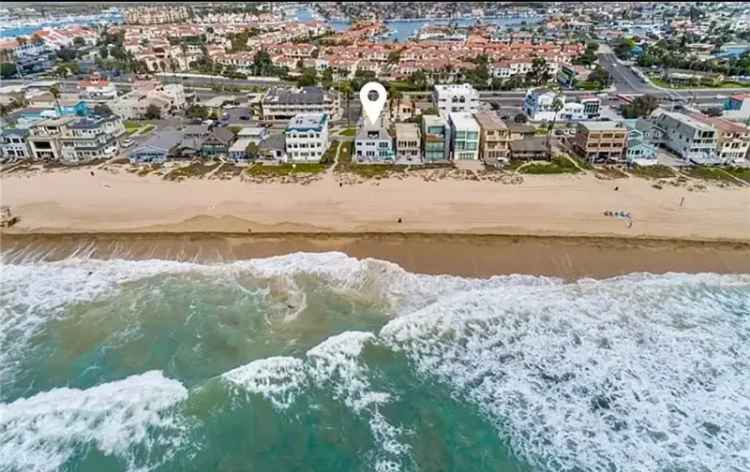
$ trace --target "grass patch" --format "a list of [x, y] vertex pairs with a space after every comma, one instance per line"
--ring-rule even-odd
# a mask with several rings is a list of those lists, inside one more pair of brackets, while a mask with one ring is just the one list
[[690, 177], [698, 179], [723, 182], [735, 184], [737, 183], [732, 174], [730, 174], [722, 169], [715, 167], [693, 166], [683, 171], [684, 174]]
[[671, 167], [658, 164], [651, 166], [637, 166], [630, 169], [628, 171], [631, 175], [643, 178], [655, 179], [670, 178], [676, 176], [675, 172]]
[[320, 164], [324, 164], [329, 165], [333, 163], [335, 159], [336, 153], [340, 142], [336, 140], [332, 140], [329, 147], [321, 158]]
[[539, 175], [544, 174], [574, 174], [580, 172], [580, 171], [574, 164], [564, 157], [556, 156], [548, 163], [535, 162], [519, 168], [519, 172], [525, 174], [535, 174]]
[[750, 168], [730, 167], [723, 170], [727, 171], [726, 172], [750, 184]]
[[726, 81], [719, 84], [713, 85], [700, 84], [696, 85], [682, 85], [672, 84], [658, 77], [649, 77], [652, 83], [663, 88], [676, 89], [725, 89], [746, 88], [750, 88], [750, 83], [744, 83], [732, 81]]
[[299, 163], [295, 164], [265, 165], [256, 164], [249, 168], [245, 171], [247, 175], [252, 176], [275, 177], [302, 174], [316, 174], [324, 171], [329, 167], [325, 164], [317, 163]]
[[344, 136], [350, 137], [354, 137], [356, 134], [356, 128], [348, 128], [339, 133], [339, 135]]
[[155, 125], [151, 124], [147, 124], [142, 130], [142, 134], [146, 134], [152, 131], [156, 128]]
[[629, 176], [628, 174], [617, 168], [604, 166], [596, 169], [596, 173], [607, 177], [611, 179], [615, 179], [628, 178]]
[[217, 162], [212, 164], [205, 164], [202, 162], [196, 161], [187, 166], [180, 167], [171, 171], [164, 176], [164, 180], [175, 181], [179, 181], [188, 178], [201, 178], [218, 167], [221, 163]]

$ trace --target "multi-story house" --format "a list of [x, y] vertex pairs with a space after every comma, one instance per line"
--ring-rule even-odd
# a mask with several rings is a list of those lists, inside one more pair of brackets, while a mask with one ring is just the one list
[[714, 127], [683, 114], [672, 112], [663, 112], [656, 119], [656, 124], [664, 131], [664, 145], [675, 153], [681, 158], [687, 161], [698, 164], [717, 164], [721, 162], [717, 153], [717, 133]]
[[651, 144], [645, 132], [637, 127], [639, 120], [633, 119], [631, 120], [624, 120], [623, 123], [628, 130], [626, 157], [626, 161], [630, 164], [634, 164], [640, 166], [648, 166], [657, 164], [656, 146]]
[[451, 140], [453, 160], [477, 160], [479, 155], [479, 140], [480, 128], [478, 123], [473, 117], [471, 113], [462, 113], [458, 112], [447, 114], [451, 129]]
[[0, 157], [3, 160], [13, 160], [26, 159], [30, 157], [28, 142], [29, 131], [27, 129], [13, 128], [6, 129], [3, 129], [0, 135]]
[[475, 113], [479, 111], [479, 93], [469, 83], [463, 84], [439, 84], [434, 86], [432, 97], [433, 103], [435, 107], [441, 115], [446, 116], [450, 113], [460, 112], [469, 113]]
[[419, 127], [416, 123], [398, 123], [394, 125], [395, 130], [396, 152], [396, 163], [403, 164], [416, 164], [421, 162], [421, 139]]
[[76, 118], [71, 116], [66, 116], [58, 118], [41, 120], [32, 125], [29, 129], [30, 134], [28, 139], [29, 147], [32, 159], [39, 160], [56, 160], [60, 159], [62, 155], [60, 137], [63, 133], [68, 134], [68, 129], [71, 124], [76, 121]]
[[483, 161], [494, 164], [507, 162], [509, 158], [510, 131], [506, 125], [495, 112], [482, 112], [474, 115], [475, 118], [480, 127], [480, 143], [479, 156]]
[[285, 137], [286, 155], [290, 161], [313, 162], [319, 162], [329, 146], [329, 128], [328, 115], [324, 113], [310, 113], [308, 114], [297, 114], [289, 121], [285, 133]]
[[121, 119], [113, 115], [107, 116], [94, 116], [77, 119], [62, 130], [59, 136], [62, 159], [69, 162], [84, 162], [89, 160], [114, 157], [119, 149], [119, 140], [126, 132]]
[[523, 106], [523, 110], [527, 115], [531, 121], [552, 121], [556, 120], [556, 112], [554, 109], [554, 103], [556, 99], [561, 101], [564, 106], [566, 97], [560, 96], [554, 92], [544, 88], [536, 88], [528, 90], [524, 98]]
[[363, 163], [393, 163], [395, 158], [395, 153], [393, 147], [393, 140], [387, 129], [387, 123], [383, 114], [376, 120], [375, 125], [364, 119], [360, 120], [357, 133], [355, 140], [355, 157], [358, 162]]
[[710, 117], [700, 113], [691, 113], [691, 117], [701, 122], [714, 127], [717, 132], [717, 157], [724, 163], [740, 163], [745, 161], [750, 147], [750, 130], [746, 125], [729, 121], [718, 117]]
[[578, 123], [573, 142], [573, 149], [583, 158], [592, 164], [609, 163], [620, 163], [624, 161], [627, 142], [627, 130], [622, 123], [611, 121], [583, 121]]
[[429, 163], [443, 161], [448, 161], [450, 158], [450, 128], [446, 120], [442, 117], [438, 115], [422, 115], [423, 155], [424, 161]]
[[289, 120], [298, 114], [321, 113], [327, 114], [330, 120], [335, 120], [341, 118], [341, 110], [339, 98], [337, 93], [325, 91], [319, 87], [303, 87], [299, 89], [287, 89], [275, 87], [269, 90], [262, 100], [261, 105], [261, 115], [263, 121]]

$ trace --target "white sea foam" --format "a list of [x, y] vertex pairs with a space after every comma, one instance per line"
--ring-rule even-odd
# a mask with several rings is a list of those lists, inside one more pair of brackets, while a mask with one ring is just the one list
[[629, 471], [750, 471], [750, 401], [746, 388], [750, 383], [750, 279], [746, 276], [720, 276], [708, 274], [656, 276], [637, 274], [603, 281], [588, 281], [558, 286], [481, 290], [460, 294], [388, 323], [380, 332], [380, 340], [392, 349], [404, 352], [424, 376], [434, 376], [454, 388], [456, 394], [475, 402], [496, 425], [501, 437], [509, 442], [516, 453], [542, 470]]
[[133, 452], [140, 446], [148, 452], [156, 443], [164, 447], [160, 452], [162, 461], [168, 460], [182, 443], [184, 427], [173, 413], [168, 410], [187, 397], [187, 391], [181, 383], [166, 378], [157, 370], [83, 390], [59, 388], [0, 406], [0, 470], [31, 470], [39, 472], [60, 470], [78, 447], [93, 445], [104, 454], [116, 456], [133, 468], [143, 469], [147, 464], [138, 464]]
[[307, 382], [307, 374], [301, 359], [289, 357], [274, 357], [255, 361], [222, 374], [222, 379], [251, 393], [263, 395], [267, 399], [277, 408], [286, 409], [292, 404]]

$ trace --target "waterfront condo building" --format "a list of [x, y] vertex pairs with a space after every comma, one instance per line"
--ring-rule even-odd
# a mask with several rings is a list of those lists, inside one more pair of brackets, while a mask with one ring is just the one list
[[471, 113], [462, 113], [458, 112], [448, 114], [451, 131], [451, 141], [454, 160], [477, 160], [479, 156], [479, 140], [480, 128], [478, 123], [473, 117]]
[[503, 163], [507, 163], [509, 159], [509, 155], [510, 131], [502, 119], [493, 112], [483, 112], [473, 115], [480, 127], [480, 141], [479, 156], [484, 162], [494, 164]]
[[393, 146], [393, 140], [387, 129], [387, 124], [384, 115], [381, 115], [374, 125], [364, 118], [360, 121], [355, 141], [355, 157], [358, 162], [363, 163], [393, 163], [395, 158]]
[[611, 121], [583, 121], [578, 123], [573, 142], [573, 148], [581, 157], [594, 164], [605, 163], [619, 163], [624, 161], [627, 142], [627, 130], [622, 123]]
[[723, 164], [740, 163], [745, 162], [750, 146], [750, 130], [745, 124], [732, 122], [728, 120], [717, 117], [710, 117], [701, 113], [691, 113], [691, 117], [701, 122], [714, 127], [717, 133], [717, 156]]
[[456, 112], [475, 113], [479, 111], [479, 93], [469, 83], [463, 84], [439, 84], [434, 86], [433, 95], [433, 103], [435, 107], [442, 116], [447, 116], [447, 114]]
[[4, 129], [0, 132], [0, 157], [3, 160], [13, 160], [26, 159], [30, 157], [30, 153], [28, 147], [28, 139], [29, 133], [28, 129], [16, 128], [10, 128]]
[[717, 133], [714, 127], [683, 114], [672, 112], [663, 112], [656, 119], [656, 123], [664, 132], [664, 145], [675, 153], [681, 158], [687, 161], [698, 164], [717, 164], [721, 162], [717, 154]]
[[310, 113], [306, 114], [298, 114], [292, 118], [289, 122], [285, 132], [285, 143], [288, 160], [296, 162], [319, 162], [327, 149], [329, 145], [329, 129], [328, 116], [324, 113]]
[[341, 113], [338, 96], [335, 92], [328, 92], [319, 87], [310, 86], [297, 89], [288, 89], [277, 87], [270, 89], [261, 101], [261, 117], [263, 121], [270, 121], [289, 120], [299, 113], [325, 113], [331, 121], [341, 118]]
[[450, 128], [446, 120], [442, 117], [438, 115], [423, 115], [422, 118], [423, 156], [424, 161], [428, 163], [446, 161], [450, 160]]
[[422, 159], [421, 150], [421, 142], [420, 129], [416, 123], [397, 123], [394, 127], [395, 131], [396, 151], [396, 163], [403, 164], [416, 164], [421, 163]]

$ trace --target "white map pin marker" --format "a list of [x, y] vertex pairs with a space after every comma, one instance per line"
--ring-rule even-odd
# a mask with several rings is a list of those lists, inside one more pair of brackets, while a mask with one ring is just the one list
[[362, 87], [360, 91], [360, 99], [363, 110], [370, 124], [375, 125], [382, 111], [387, 100], [387, 93], [383, 85], [377, 82], [369, 82]]

